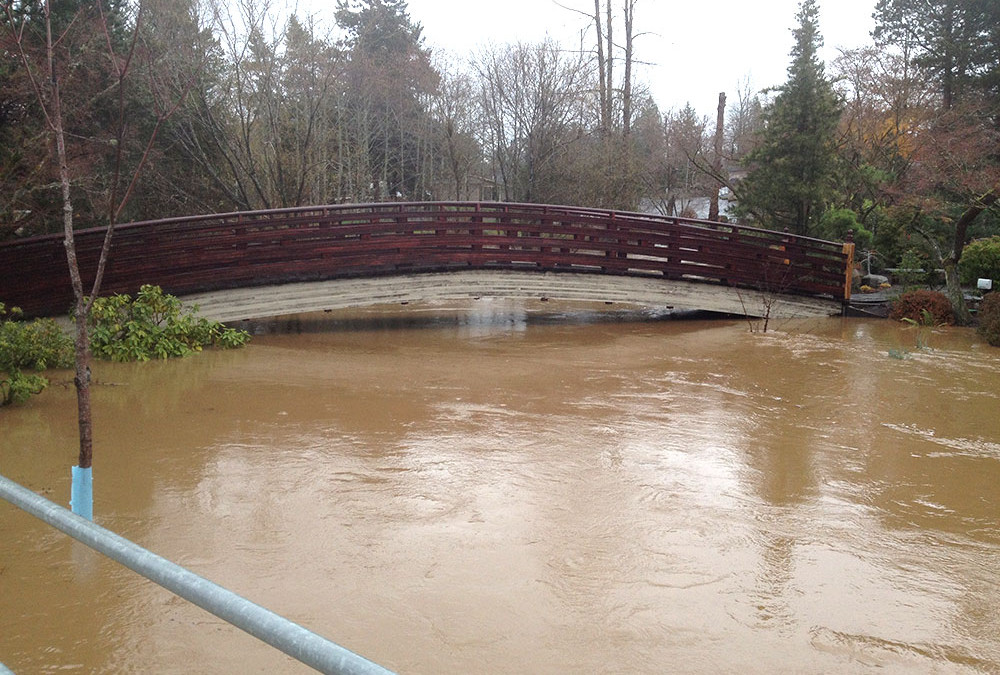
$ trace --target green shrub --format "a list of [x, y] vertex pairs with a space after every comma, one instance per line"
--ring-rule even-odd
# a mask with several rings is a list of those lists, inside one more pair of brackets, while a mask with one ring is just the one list
[[41, 375], [22, 372], [26, 370], [42, 371], [51, 368], [70, 368], [73, 364], [73, 346], [71, 340], [52, 319], [39, 319], [29, 322], [17, 320], [21, 313], [16, 307], [8, 312], [4, 304], [0, 302], [0, 317], [5, 317], [0, 324], [0, 405], [25, 402], [30, 396], [40, 393], [48, 386], [48, 380]]
[[965, 285], [974, 285], [979, 278], [1000, 280], [1000, 236], [994, 236], [989, 238], [974, 240], [965, 246], [959, 265], [960, 282]]
[[890, 318], [897, 321], [907, 319], [920, 325], [952, 325], [955, 320], [954, 310], [950, 301], [946, 295], [938, 291], [922, 290], [905, 291], [891, 305]]
[[978, 316], [979, 323], [977, 329], [980, 334], [985, 338], [990, 345], [1000, 347], [1000, 292], [992, 292], [985, 296], [980, 305]]
[[866, 229], [858, 222], [856, 213], [849, 209], [829, 209], [822, 214], [819, 224], [819, 232], [821, 236], [831, 239], [841, 241], [845, 240], [849, 231], [853, 232], [853, 239], [859, 251], [864, 251], [872, 248], [873, 238], [873, 233]]
[[37, 374], [27, 374], [17, 370], [11, 372], [0, 374], [0, 406], [4, 406], [24, 402], [33, 395], [39, 394], [48, 386], [49, 382], [45, 377]]
[[116, 361], [145, 361], [154, 358], [162, 359], [183, 356], [199, 351], [205, 346], [233, 348], [245, 345], [249, 340], [249, 333], [228, 328], [220, 323], [197, 317], [191, 312], [182, 312], [180, 299], [162, 292], [159, 286], [144, 285], [133, 300], [127, 293], [95, 299], [89, 319], [91, 346], [95, 356]]

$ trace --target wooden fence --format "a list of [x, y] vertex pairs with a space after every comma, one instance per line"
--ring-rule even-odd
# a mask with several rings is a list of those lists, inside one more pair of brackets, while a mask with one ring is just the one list
[[[849, 298], [853, 246], [770, 231], [705, 221], [576, 207], [507, 203], [421, 202], [313, 207], [175, 218], [116, 226], [102, 293], [135, 292], [141, 284], [157, 284], [174, 295], [249, 286], [341, 278], [474, 269], [503, 269], [641, 276], [745, 287], [779, 293], [831, 296], [842, 301]], [[28, 316], [65, 313], [73, 302], [61, 234], [0, 243], [0, 302], [21, 307]], [[91, 284], [105, 228], [95, 228], [76, 232], [78, 256], [86, 288]]]

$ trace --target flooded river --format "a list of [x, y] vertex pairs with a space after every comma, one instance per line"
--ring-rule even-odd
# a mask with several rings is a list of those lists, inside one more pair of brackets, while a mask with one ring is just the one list
[[[249, 348], [168, 362], [96, 365], [95, 521], [393, 670], [403, 673], [1000, 673], [1000, 353], [966, 329], [925, 333], [885, 321], [835, 319], [780, 323], [775, 331], [751, 334], [740, 321], [672, 321], [547, 305], [548, 315], [529, 314], [521, 304], [484, 300], [451, 312], [415, 307], [302, 317], [264, 326]], [[299, 673], [307, 668], [0, 501], [0, 661], [18, 673]], [[26, 406], [0, 411], [0, 473], [65, 505], [75, 452], [73, 388], [58, 383]]]

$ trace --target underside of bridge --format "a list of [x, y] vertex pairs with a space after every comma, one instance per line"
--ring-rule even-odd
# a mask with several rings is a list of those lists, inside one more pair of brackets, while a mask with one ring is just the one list
[[490, 298], [507, 298], [539, 301], [544, 299], [601, 303], [679, 311], [696, 310], [755, 317], [768, 315], [772, 318], [810, 318], [837, 315], [842, 311], [841, 301], [831, 298], [768, 293], [719, 285], [649, 278], [588, 274], [503, 271], [463, 271], [347, 279], [242, 288], [189, 295], [182, 298], [186, 306], [198, 306], [200, 316], [224, 322], [252, 319], [261, 319], [293, 314], [379, 305], [396, 305], [414, 303], [433, 303]]

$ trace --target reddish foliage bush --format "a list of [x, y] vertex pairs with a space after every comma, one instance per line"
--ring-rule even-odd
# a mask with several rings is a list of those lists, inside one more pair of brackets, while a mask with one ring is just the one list
[[980, 305], [978, 314], [979, 324], [977, 330], [987, 341], [991, 345], [1000, 347], [1000, 292], [992, 292], [985, 296]]
[[946, 295], [938, 291], [922, 290], [915, 290], [903, 293], [893, 302], [889, 317], [894, 320], [910, 319], [921, 324], [926, 324], [925, 309], [935, 325], [947, 324], [951, 326], [955, 321], [954, 311], [950, 301]]

